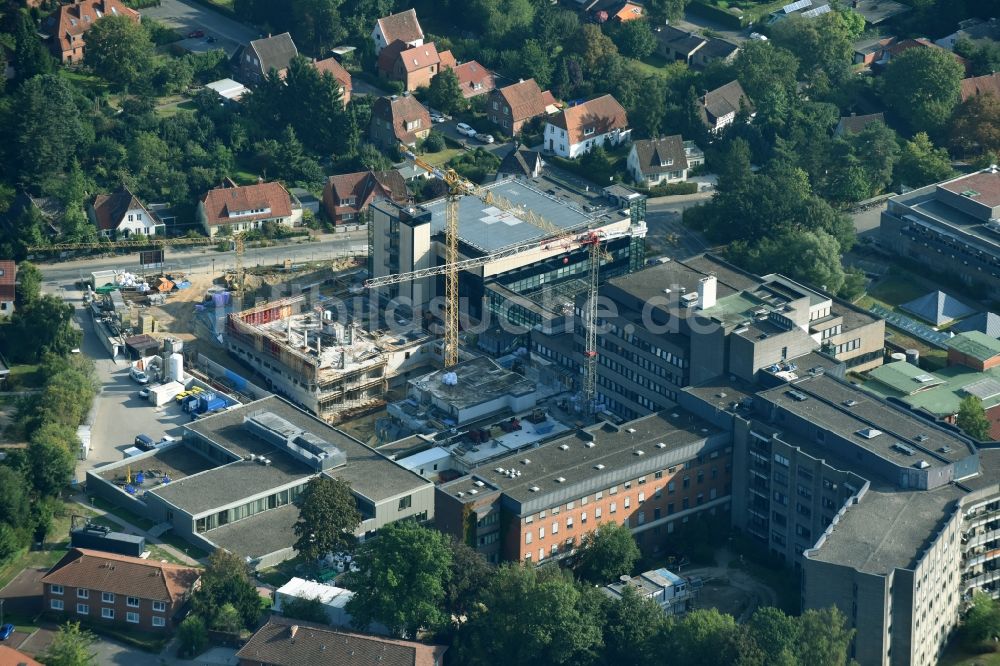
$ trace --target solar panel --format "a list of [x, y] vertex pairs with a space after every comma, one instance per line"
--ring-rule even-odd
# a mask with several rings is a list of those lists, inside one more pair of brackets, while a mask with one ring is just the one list
[[802, 17], [811, 18], [827, 13], [831, 12], [831, 7], [828, 5], [824, 5], [807, 11], [801, 13]]
[[812, 0], [797, 0], [797, 1], [787, 5], [782, 8], [782, 11], [787, 14], [792, 13], [799, 10], [812, 5]]

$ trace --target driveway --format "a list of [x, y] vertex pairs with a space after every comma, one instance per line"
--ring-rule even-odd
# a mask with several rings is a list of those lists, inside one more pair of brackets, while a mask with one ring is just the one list
[[32, 616], [42, 611], [42, 586], [41, 579], [46, 573], [47, 569], [39, 569], [29, 568], [22, 571], [0, 591], [0, 597], [3, 601], [4, 612], [24, 616]]
[[472, 150], [476, 148], [483, 148], [490, 152], [495, 154], [502, 159], [512, 148], [512, 143], [508, 141], [502, 141], [505, 137], [497, 131], [490, 131], [495, 140], [493, 144], [485, 144], [473, 138], [459, 133], [456, 128], [459, 121], [452, 119], [444, 122], [434, 124], [433, 129], [439, 132], [450, 139], [459, 143], [466, 148]]
[[[142, 16], [153, 19], [180, 32], [184, 37], [196, 30], [202, 30], [206, 34], [203, 38], [185, 39], [179, 44], [193, 51], [201, 51], [222, 48], [230, 57], [239, 46], [259, 37], [260, 33], [255, 29], [202, 6], [183, 0], [161, 0], [161, 5], [140, 10]], [[216, 41], [212, 43], [205, 42], [208, 37], [213, 37]]]
[[696, 194], [650, 199], [647, 204], [646, 223], [648, 227], [647, 242], [647, 255], [651, 258], [665, 254], [673, 258], [682, 260], [709, 250], [709, 244], [701, 234], [686, 227], [682, 221], [683, 211], [689, 207], [702, 204], [713, 195], [710, 192]]

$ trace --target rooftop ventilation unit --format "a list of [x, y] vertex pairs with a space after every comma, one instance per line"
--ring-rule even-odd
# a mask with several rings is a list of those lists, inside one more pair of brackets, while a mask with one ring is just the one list
[[922, 459], [922, 460], [918, 461], [914, 466], [918, 468], [919, 469], [926, 469], [930, 467], [930, 465], [927, 461]]
[[642, 456], [646, 453], [642, 450], [636, 450], [635, 452], [634, 450], [634, 455], [638, 456]]
[[[253, 435], [288, 453], [316, 470], [326, 470], [347, 464], [346, 453], [315, 434], [306, 431], [285, 419], [270, 412], [261, 412], [244, 417], [243, 427]], [[269, 464], [270, 460], [265, 460], [263, 464]]]
[[559, 478], [558, 476], [555, 480], [556, 483], [563, 483], [567, 480], [565, 478], [560, 476]]
[[918, 434], [918, 435], [914, 437], [915, 441], [920, 442], [924, 442], [928, 440], [930, 438], [925, 434]]
[[600, 463], [595, 465], [594, 464], [594, 469], [597, 470], [601, 470], [605, 469], [605, 465]]
[[947, 446], [943, 446], [938, 449], [939, 452], [945, 454], [949, 453], [952, 451], [951, 447]]
[[656, 447], [661, 449], [666, 448], [666, 444], [664, 442], [660, 442], [656, 444]]
[[797, 402], [803, 402], [807, 400], [808, 396], [800, 391], [794, 390], [788, 390], [785, 395], [787, 395]]
[[471, 495], [474, 495], [478, 493], [478, 490], [473, 488], [474, 489], [469, 489], [468, 493]]
[[540, 490], [541, 489], [537, 486], [533, 486], [529, 487], [529, 489], [530, 492], [539, 492]]
[[630, 427], [626, 429], [628, 433], [633, 434], [637, 431], [636, 430], [634, 427]]
[[527, 458], [523, 459], [522, 458], [521, 462], [523, 465], [527, 465], [531, 463], [531, 460]]
[[569, 445], [564, 443], [564, 444], [559, 445], [559, 449], [565, 451], [569, 449], [570, 448]]
[[899, 442], [892, 443], [892, 448], [906, 455], [914, 455], [915, 451], [910, 447], [906, 445]]
[[484, 482], [480, 480], [477, 480], [473, 483], [478, 487], [484, 487], [485, 485], [485, 483]]
[[849, 407], [853, 407], [859, 404], [857, 400], [851, 399], [844, 401], [844, 406]]
[[589, 441], [584, 443], [587, 448], [592, 448], [595, 446], [595, 442], [591, 441]]
[[859, 430], [856, 434], [866, 439], [873, 439], [878, 436], [882, 434], [882, 431], [874, 428], [866, 428]]

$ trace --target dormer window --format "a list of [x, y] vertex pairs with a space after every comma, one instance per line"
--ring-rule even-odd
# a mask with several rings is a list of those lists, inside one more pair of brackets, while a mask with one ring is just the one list
[[584, 129], [584, 136], [590, 136], [594, 134], [595, 133], [595, 129], [593, 127], [589, 127]]
[[671, 158], [667, 158], [665, 159], [661, 158], [660, 165], [660, 167], [665, 167], [672, 166], [673, 164], [673, 159]]

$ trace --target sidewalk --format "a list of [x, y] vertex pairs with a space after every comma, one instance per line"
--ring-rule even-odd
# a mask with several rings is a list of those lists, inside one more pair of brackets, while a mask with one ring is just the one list
[[[73, 502], [85, 508], [122, 526], [128, 533], [137, 535], [144, 536], [148, 542], [156, 545], [180, 560], [190, 565], [200, 566], [200, 562], [167, 543], [154, 536], [148, 531], [142, 529], [132, 524], [117, 516], [90, 504], [86, 499], [86, 496], [81, 494], [73, 497]], [[80, 501], [82, 497], [84, 501]]]

